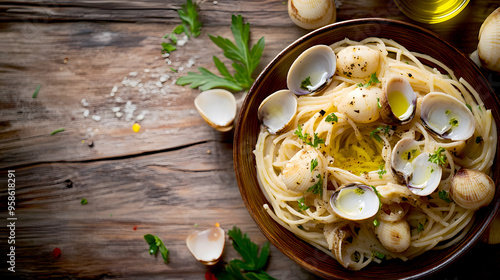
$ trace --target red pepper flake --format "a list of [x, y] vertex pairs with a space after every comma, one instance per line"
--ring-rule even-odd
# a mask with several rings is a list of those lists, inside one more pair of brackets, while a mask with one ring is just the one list
[[60, 258], [58, 257], [61, 255], [61, 251], [60, 249], [56, 247], [53, 251], [52, 254], [54, 259]]
[[205, 279], [208, 280], [217, 280], [217, 279], [213, 273], [209, 271], [207, 271], [205, 275]]
[[133, 230], [136, 231], [137, 229], [137, 225], [133, 227]]

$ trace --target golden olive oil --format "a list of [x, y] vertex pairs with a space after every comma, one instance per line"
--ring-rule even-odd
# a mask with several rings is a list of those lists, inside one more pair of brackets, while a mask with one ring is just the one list
[[404, 114], [405, 114], [408, 109], [410, 104], [404, 95], [401, 91], [392, 91], [388, 96], [388, 101], [393, 113], [399, 118]]
[[399, 9], [407, 16], [417, 21], [431, 24], [443, 22], [452, 18], [462, 11], [466, 7], [470, 0], [394, 0]]

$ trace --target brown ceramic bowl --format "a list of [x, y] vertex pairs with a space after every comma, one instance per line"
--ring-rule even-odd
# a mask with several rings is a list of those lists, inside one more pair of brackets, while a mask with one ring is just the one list
[[[500, 207], [500, 164], [493, 165], [494, 180], [498, 187], [494, 201], [489, 206], [478, 211], [472, 229], [460, 243], [443, 250], [430, 251], [412, 260], [405, 262], [398, 260], [387, 261], [380, 265], [370, 265], [360, 271], [348, 271], [330, 257], [297, 237], [274, 221], [261, 206], [267, 202], [261, 191], [256, 175], [255, 161], [253, 153], [260, 127], [257, 115], [258, 108], [263, 99], [275, 91], [286, 88], [286, 77], [289, 68], [297, 56], [309, 47], [319, 44], [331, 44], [347, 37], [358, 41], [371, 36], [393, 39], [410, 50], [430, 55], [449, 66], [457, 77], [463, 77], [478, 91], [487, 107], [492, 109], [496, 122], [500, 125], [499, 103], [493, 91], [478, 69], [466, 55], [433, 33], [415, 25], [389, 19], [360, 19], [336, 23], [316, 30], [297, 40], [276, 56], [263, 71], [252, 86], [242, 106], [236, 126], [234, 141], [233, 157], [237, 181], [246, 207], [266, 237], [282, 252], [305, 269], [323, 278], [344, 279], [363, 278], [397, 279], [402, 278], [415, 279], [431, 275], [447, 266], [462, 256], [476, 244]], [[494, 160], [498, 163], [499, 157], [498, 152]]]

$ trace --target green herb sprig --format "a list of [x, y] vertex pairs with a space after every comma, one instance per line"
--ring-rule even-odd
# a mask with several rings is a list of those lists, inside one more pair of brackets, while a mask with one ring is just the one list
[[318, 161], [315, 157], [315, 159], [312, 159], [311, 162], [311, 172], [313, 172], [313, 171], [318, 165]]
[[52, 132], [51, 131], [51, 135], [52, 135], [65, 131], [65, 128], [61, 128], [57, 129]]
[[315, 133], [311, 140], [308, 133], [303, 134], [302, 127], [299, 123], [297, 130], [294, 131], [294, 134], [298, 136], [304, 143], [313, 147], [317, 149], [320, 144], [324, 144], [324, 140], [322, 138], [318, 137], [318, 133]]
[[447, 158], [446, 154], [443, 154], [445, 150], [443, 147], [439, 147], [434, 153], [430, 155], [428, 161], [434, 163], [438, 165], [444, 166], [444, 165], [446, 162]]
[[311, 192], [314, 194], [319, 194], [321, 197], [323, 194], [323, 179], [320, 173], [316, 177], [319, 179], [314, 185], [309, 188], [306, 192]]
[[178, 38], [177, 40], [176, 34], [178, 35], [184, 33], [189, 37], [193, 36], [196, 37], [200, 35], [201, 31], [202, 23], [198, 20], [199, 16], [197, 9], [197, 5], [195, 1], [194, 4], [191, 0], [187, 0], [186, 5], [181, 5], [181, 9], [177, 11], [180, 18], [183, 24], [177, 26], [172, 32], [167, 34], [162, 37], [165, 39], [170, 39], [171, 43], [163, 42], [161, 44], [163, 48], [163, 51], [169, 53], [178, 49], [172, 44], [177, 44]]
[[377, 142], [381, 142], [382, 139], [381, 138], [378, 134], [382, 132], [385, 134], [389, 134], [390, 126], [380, 126], [370, 132], [370, 137], [374, 138]]
[[384, 174], [388, 172], [384, 169], [385, 167], [385, 165], [383, 164], [379, 166], [379, 170], [377, 172], [379, 176], [380, 179], [382, 179]]
[[310, 208], [305, 204], [305, 198], [303, 197], [297, 200], [299, 209], [299, 211], [304, 211]]
[[41, 89], [41, 84], [39, 84], [35, 90], [32, 96], [32, 98], [36, 98], [40, 89]]
[[201, 90], [206, 90], [214, 88], [225, 88], [236, 91], [245, 90], [249, 89], [253, 82], [252, 74], [260, 62], [265, 43], [264, 37], [261, 37], [253, 47], [249, 48], [250, 23], [243, 24], [243, 19], [241, 15], [236, 16], [232, 14], [232, 19], [231, 30], [236, 44], [229, 40], [220, 36], [217, 37], [209, 35], [212, 42], [222, 49], [225, 57], [235, 62], [232, 65], [235, 71], [234, 76], [230, 74], [224, 63], [214, 56], [213, 60], [216, 67], [219, 71], [222, 77], [216, 75], [202, 67], [197, 68], [201, 73], [189, 72], [187, 76], [183, 76], [177, 79], [176, 83], [183, 86], [189, 84], [191, 88], [198, 88]]
[[149, 245], [150, 246], [149, 251], [150, 255], [156, 254], [158, 250], [159, 249], [165, 263], [168, 263], [169, 250], [166, 248], [161, 239], [157, 236], [149, 234], [145, 234], [147, 235], [144, 235], [144, 238]]
[[336, 113], [331, 113], [328, 115], [327, 116], [325, 120], [327, 122], [334, 122], [332, 123], [338, 122], [338, 117], [334, 114]]
[[267, 262], [270, 250], [270, 245], [268, 241], [264, 243], [259, 254], [259, 246], [252, 242], [245, 232], [245, 234], [243, 234], [240, 229], [234, 226], [233, 229], [228, 231], [228, 234], [233, 241], [233, 247], [241, 256], [244, 260], [234, 259], [227, 264], [222, 272], [216, 273], [216, 278], [219, 280], [240, 279], [259, 280], [257, 279], [266, 280], [276, 280], [264, 271], [263, 269]]
[[365, 84], [363, 86], [363, 83], [359, 83], [358, 86], [358, 87], [362, 87], [366, 88], [374, 84], [379, 83], [380, 83], [379, 79], [377, 77], [376, 73], [372, 73], [370, 76], [370, 80]]
[[440, 190], [438, 193], [439, 198], [448, 203], [450, 203], [453, 201], [449, 198], [449, 194], [444, 190]]

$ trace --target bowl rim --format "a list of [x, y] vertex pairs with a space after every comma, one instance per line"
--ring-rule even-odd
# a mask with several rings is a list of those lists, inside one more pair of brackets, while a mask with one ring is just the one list
[[[290, 50], [296, 47], [303, 42], [308, 40], [321, 33], [343, 27], [348, 26], [374, 23], [375, 24], [395, 25], [406, 29], [410, 31], [414, 30], [434, 38], [461, 56], [459, 59], [473, 68], [479, 79], [487, 86], [486, 90], [490, 93], [497, 105], [500, 104], [499, 99], [479, 68], [473, 63], [471, 59], [460, 50], [439, 35], [429, 30], [411, 23], [392, 19], [374, 17], [370, 18], [352, 19], [334, 23], [314, 30], [300, 37], [286, 47], [275, 56], [262, 70], [249, 90], [242, 104], [235, 127], [233, 143], [233, 162], [236, 178], [242, 199], [248, 211], [266, 238], [285, 255], [306, 270], [318, 276], [331, 278], [336, 276], [329, 274], [325, 274], [325, 272], [297, 257], [275, 241], [273, 236], [269, 234], [264, 223], [258, 219], [256, 214], [253, 211], [247, 196], [242, 176], [238, 168], [238, 159], [243, 156], [239, 154], [236, 148], [244, 140], [239, 138], [243, 113], [242, 109], [248, 107], [251, 95], [256, 94], [255, 88], [261, 83], [263, 78], [272, 67]], [[480, 226], [478, 231], [472, 236], [470, 242], [466, 243], [456, 252], [428, 270], [421, 271], [404, 279], [418, 279], [424, 277], [428, 277], [442, 270], [466, 254], [471, 248], [475, 246], [500, 210], [500, 200], [492, 202], [487, 208], [491, 208], [492, 212]], [[500, 142], [500, 136], [497, 145], [497, 155]], [[282, 227], [280, 224], [273, 220], [277, 227]], [[495, 198], [498, 197], [498, 191], [499, 187], [497, 187]], [[254, 163], [255, 163], [255, 157], [251, 156]], [[262, 193], [260, 186], [258, 191]], [[493, 167], [497, 157], [495, 157]]]

